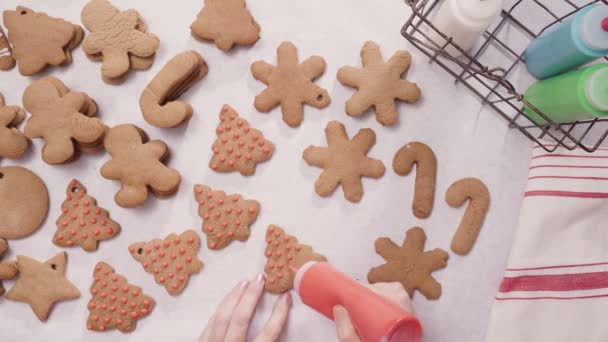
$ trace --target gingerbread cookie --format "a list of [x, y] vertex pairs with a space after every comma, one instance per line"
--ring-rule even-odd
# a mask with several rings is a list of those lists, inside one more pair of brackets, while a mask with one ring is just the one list
[[128, 283], [125, 277], [115, 273], [114, 269], [109, 265], [103, 262], [98, 262], [93, 273], [94, 281], [90, 288], [90, 292], [93, 296], [87, 306], [90, 312], [87, 321], [87, 330], [102, 331], [117, 329], [124, 333], [132, 331], [136, 328], [137, 320], [141, 319], [149, 315], [155, 307], [155, 303], [154, 299], [144, 294], [141, 288]]
[[194, 196], [199, 206], [198, 213], [203, 220], [202, 230], [207, 236], [207, 246], [211, 249], [222, 249], [234, 240], [245, 241], [249, 238], [250, 232], [249, 226], [256, 220], [260, 210], [260, 205], [258, 201], [252, 200], [244, 200], [241, 196], [236, 194], [228, 195], [222, 191], [215, 191], [208, 187], [198, 184], [194, 186]]
[[235, 45], [253, 45], [259, 39], [260, 27], [254, 19], [246, 6], [245, 0], [205, 0], [203, 9], [199, 13], [196, 19], [190, 27], [192, 35], [197, 38], [204, 40], [214, 41], [217, 47], [224, 51], [229, 51]]
[[1, 26], [0, 29], [0, 69], [5, 71], [9, 70], [13, 68], [15, 64], [15, 60], [12, 55], [12, 50], [7, 38]]
[[301, 245], [295, 237], [285, 233], [283, 229], [274, 225], [269, 225], [266, 235], [267, 248], [266, 246], [265, 254], [268, 259], [264, 269], [267, 276], [265, 286], [265, 290], [271, 293], [281, 293], [292, 289], [294, 285], [294, 279], [297, 269], [306, 263], [312, 261], [328, 261], [323, 255], [317, 254], [309, 245]]
[[370, 129], [362, 129], [349, 141], [344, 125], [337, 121], [330, 121], [325, 130], [328, 146], [327, 148], [323, 147], [310, 146], [303, 152], [303, 158], [310, 165], [325, 169], [315, 183], [316, 192], [323, 197], [331, 195], [339, 185], [341, 185], [346, 199], [352, 202], [359, 202], [364, 194], [361, 178], [366, 177], [379, 178], [383, 176], [385, 171], [384, 165], [381, 161], [367, 157], [367, 153], [375, 143], [375, 133]]
[[284, 42], [277, 48], [277, 67], [263, 61], [258, 61], [252, 64], [251, 71], [254, 78], [269, 86], [263, 92], [256, 96], [254, 105], [257, 110], [265, 113], [270, 111], [280, 104], [284, 122], [293, 127], [299, 126], [303, 120], [303, 105], [308, 104], [319, 109], [327, 107], [330, 102], [330, 97], [327, 91], [312, 83], [325, 72], [326, 62], [320, 56], [313, 56], [301, 63], [298, 62], [297, 48], [290, 42]]
[[456, 254], [465, 255], [470, 252], [478, 236], [490, 204], [490, 195], [488, 190], [484, 183], [478, 179], [474, 178], [463, 178], [453, 183], [448, 189], [445, 196], [446, 201], [451, 207], [456, 208], [461, 207], [468, 198], [470, 200], [464, 215], [457, 230], [453, 236], [451, 243], [451, 248]]
[[119, 233], [121, 229], [120, 225], [111, 219], [108, 212], [104, 209], [97, 206], [96, 199], [87, 194], [86, 188], [76, 180], [72, 180], [67, 187], [66, 192], [66, 197], [61, 207], [62, 213], [56, 222], [57, 230], [53, 238], [53, 243], [58, 246], [65, 247], [79, 246], [86, 251], [93, 251], [97, 249], [99, 241], [109, 240]]
[[[2, 280], [8, 280], [12, 279], [17, 275], [18, 271], [18, 267], [16, 261], [0, 261], [0, 297], [6, 292], [2, 284]], [[5, 254], [8, 249], [8, 243], [6, 239], [0, 238], [0, 258]]]
[[57, 66], [72, 63], [71, 50], [78, 46], [84, 35], [81, 27], [59, 18], [54, 18], [42, 13], [37, 13], [26, 7], [18, 6], [15, 11], [7, 10], [3, 12], [4, 25], [8, 28], [8, 40], [12, 46], [12, 56], [17, 62], [21, 74], [25, 76], [33, 75], [43, 70], [49, 65]]
[[41, 138], [46, 141], [42, 151], [43, 160], [49, 164], [64, 164], [74, 159], [77, 148], [86, 152], [97, 151], [102, 145], [105, 133], [106, 127], [100, 119], [93, 117], [97, 109], [96, 104], [86, 94], [78, 92], [70, 92], [60, 80], [52, 77], [45, 77], [30, 84], [26, 89], [23, 96], [23, 101], [25, 108], [31, 115], [24, 129], [26, 136], [30, 138]]
[[375, 241], [375, 251], [387, 261], [387, 263], [371, 269], [368, 274], [368, 280], [371, 284], [379, 282], [400, 282], [411, 297], [416, 289], [419, 291], [428, 299], [436, 299], [440, 297], [441, 293], [441, 285], [431, 275], [432, 272], [446, 267], [449, 256], [446, 252], [440, 249], [435, 249], [431, 251], [424, 251], [426, 235], [423, 229], [419, 227], [414, 227], [406, 232], [406, 237], [402, 246], [398, 246], [388, 238], [380, 238]]
[[43, 181], [33, 172], [25, 168], [17, 166], [0, 167], [0, 238], [11, 239], [19, 239], [28, 236], [38, 229], [42, 224], [48, 212], [49, 202], [48, 191]]
[[414, 196], [412, 206], [412, 210], [415, 216], [419, 218], [425, 218], [429, 217], [433, 206], [436, 181], [437, 165], [437, 161], [433, 150], [423, 143], [419, 142], [413, 142], [407, 144], [398, 150], [393, 160], [393, 170], [398, 174], [404, 176], [410, 173], [415, 163], [416, 165], [416, 172]]
[[91, 0], [84, 7], [81, 13], [81, 18], [84, 25], [91, 32], [85, 39], [83, 43], [83, 49], [87, 55], [103, 55], [102, 76], [106, 79], [119, 81], [128, 72], [131, 67], [130, 55], [144, 58], [154, 56], [160, 44], [158, 37], [153, 34], [145, 32], [145, 26], [138, 12], [132, 9], [121, 12], [107, 0]]
[[159, 140], [148, 141], [146, 134], [138, 127], [128, 124], [122, 124], [111, 128], [108, 132], [104, 144], [105, 148], [112, 158], [101, 167], [101, 174], [105, 179], [121, 181], [121, 190], [115, 195], [115, 201], [119, 206], [128, 208], [143, 205], [148, 195], [148, 188], [159, 197], [167, 197], [176, 193], [182, 178], [178, 171], [167, 167], [162, 162], [168, 155], [169, 151], [167, 145]]
[[337, 77], [341, 84], [356, 88], [357, 92], [346, 103], [346, 114], [353, 116], [360, 116], [373, 106], [375, 109], [377, 121], [384, 125], [392, 125], [397, 121], [398, 115], [395, 101], [399, 100], [411, 103], [417, 101], [421, 95], [420, 90], [416, 84], [400, 78], [408, 70], [411, 64], [411, 54], [406, 51], [397, 51], [388, 61], [384, 62], [379, 47], [375, 42], [367, 41], [361, 49], [362, 69], [348, 66], [339, 69]]
[[0, 158], [6, 158], [17, 159], [25, 152], [28, 146], [28, 141], [24, 134], [15, 127], [22, 122], [25, 117], [25, 112], [20, 106], [6, 106], [3, 96], [0, 93]]
[[212, 147], [213, 155], [209, 165], [212, 170], [219, 172], [225, 172], [238, 171], [245, 176], [250, 176], [255, 172], [256, 164], [270, 159], [274, 151], [275, 147], [273, 143], [265, 139], [262, 133], [258, 130], [251, 127], [247, 120], [240, 118], [237, 112], [230, 106], [224, 105], [219, 116], [220, 122], [216, 131], [218, 138], [214, 143]]
[[186, 51], [172, 58], [157, 74], [148, 84], [140, 96], [139, 104], [145, 120], [152, 125], [161, 128], [169, 128], [177, 126], [188, 120], [192, 114], [192, 108], [189, 104], [182, 101], [173, 101], [206, 75], [208, 70], [207, 65], [201, 56], [196, 51]]
[[29, 304], [31, 308], [40, 321], [46, 321], [52, 308], [56, 302], [70, 300], [80, 297], [80, 292], [65, 276], [67, 261], [67, 252], [62, 252], [45, 262], [40, 262], [26, 256], [17, 256], [17, 263], [19, 276], [15, 284], [6, 295], [6, 299]]
[[194, 230], [188, 230], [179, 235], [175, 234], [171, 234], [162, 240], [158, 238], [148, 242], [139, 242], [129, 246], [129, 251], [134, 259], [141, 263], [145, 271], [154, 275], [155, 281], [159, 284], [163, 285], [169, 294], [174, 296], [180, 294], [184, 289], [191, 275], [199, 272], [204, 265], [197, 256], [200, 246], [200, 239]]

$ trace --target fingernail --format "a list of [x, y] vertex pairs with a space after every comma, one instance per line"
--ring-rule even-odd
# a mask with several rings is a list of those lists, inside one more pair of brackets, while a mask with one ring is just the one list
[[249, 281], [248, 280], [244, 280], [242, 281], [238, 284], [238, 288], [241, 290], [243, 290], [249, 285]]
[[290, 292], [286, 292], [282, 294], [280, 300], [284, 302], [285, 304], [290, 305], [292, 302], [292, 298]]
[[260, 273], [256, 278], [257, 285], [258, 284], [264, 284], [265, 280], [265, 275], [262, 273]]

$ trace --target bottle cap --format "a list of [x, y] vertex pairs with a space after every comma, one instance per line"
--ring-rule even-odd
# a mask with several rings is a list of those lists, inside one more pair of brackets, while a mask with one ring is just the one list
[[503, 0], [450, 0], [455, 6], [456, 11], [463, 17], [467, 19], [472, 26], [476, 26], [485, 27], [493, 23], [498, 15], [499, 15], [503, 7]]
[[608, 6], [601, 4], [597, 4], [587, 11], [582, 18], [580, 26], [580, 35], [581, 39], [586, 46], [593, 50], [608, 50], [608, 32], [604, 27], [608, 25], [605, 20], [608, 18]]
[[595, 71], [589, 76], [585, 82], [585, 95], [590, 105], [595, 109], [602, 112], [608, 111], [608, 65], [605, 67], [599, 69]]

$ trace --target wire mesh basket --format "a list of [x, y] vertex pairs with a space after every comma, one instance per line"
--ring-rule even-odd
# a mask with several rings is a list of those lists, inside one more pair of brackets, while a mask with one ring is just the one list
[[[431, 19], [441, 0], [404, 0], [412, 9], [412, 14], [401, 30], [403, 36], [430, 58], [430, 62], [439, 65], [455, 78], [455, 84], [462, 84], [468, 88], [482, 100], [483, 104], [488, 105], [509, 122], [510, 127], [517, 129], [548, 152], [553, 152], [560, 146], [572, 150], [578, 148], [588, 152], [593, 152], [600, 146], [608, 134], [608, 117], [557, 124], [546, 115], [525, 100], [522, 95], [526, 88], [513, 86], [524, 76], [530, 77], [526, 70], [524, 58], [524, 51], [530, 41], [549, 28], [565, 19], [583, 7], [599, 2], [608, 4], [608, 0], [590, 0], [573, 2], [569, 0], [517, 0], [508, 8], [501, 12], [500, 20], [486, 31], [476, 46], [467, 52], [451, 40], [448, 33], [440, 32], [432, 23]], [[523, 110], [526, 105], [545, 120], [546, 124], [539, 124], [532, 120]], [[447, 51], [459, 51], [462, 55], [458, 57], [453, 56]], [[431, 36], [443, 37], [442, 41], [432, 40]], [[433, 30], [436, 34], [431, 35]]]

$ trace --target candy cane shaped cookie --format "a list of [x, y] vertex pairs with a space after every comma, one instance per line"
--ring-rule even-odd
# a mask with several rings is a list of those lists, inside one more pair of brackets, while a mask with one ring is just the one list
[[453, 183], [448, 189], [446, 193], [446, 201], [451, 207], [458, 208], [468, 199], [470, 200], [468, 206], [456, 232], [453, 237], [451, 243], [451, 248], [454, 253], [461, 255], [465, 255], [469, 253], [479, 234], [479, 232], [485, 218], [490, 202], [490, 195], [488, 190], [484, 183], [478, 179], [474, 178], [463, 178]]
[[404, 176], [410, 173], [414, 164], [416, 164], [416, 173], [414, 197], [412, 205], [412, 209], [415, 216], [419, 218], [426, 218], [430, 215], [433, 205], [436, 181], [437, 161], [434, 152], [426, 144], [419, 142], [411, 142], [399, 149], [394, 158], [393, 163], [393, 170], [398, 174]]

